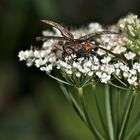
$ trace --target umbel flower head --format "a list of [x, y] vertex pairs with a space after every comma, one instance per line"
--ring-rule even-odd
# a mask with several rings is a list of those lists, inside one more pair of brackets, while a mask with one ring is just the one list
[[[70, 31], [70, 32], [74, 37], [76, 39], [82, 36], [96, 32], [108, 30], [113, 31], [119, 34], [105, 34], [98, 36], [94, 36], [91, 38], [89, 43], [94, 46], [90, 52], [85, 55], [78, 55], [74, 52], [69, 55], [65, 55], [65, 57], [63, 57], [65, 45], [67, 42], [67, 40], [59, 40], [52, 38], [50, 38], [44, 41], [42, 47], [38, 49], [38, 47], [31, 47], [31, 49], [23, 51], [23, 50], [19, 52], [18, 56], [20, 61], [26, 61], [27, 66], [31, 66], [34, 65], [42, 71], [45, 71], [48, 75], [57, 80], [64, 83], [78, 87], [82, 87], [91, 84], [95, 84], [96, 81], [103, 83], [109, 83], [118, 86], [112, 82], [117, 81], [124, 86], [135, 87], [139, 85], [140, 63], [139, 59], [140, 57], [140, 21], [136, 16], [132, 14], [122, 19], [115, 25], [109, 27], [105, 29], [98, 23], [89, 23], [88, 27]], [[43, 37], [50, 36], [58, 36], [62, 37], [62, 33], [54, 27], [52, 32], [48, 31], [43, 31]]]

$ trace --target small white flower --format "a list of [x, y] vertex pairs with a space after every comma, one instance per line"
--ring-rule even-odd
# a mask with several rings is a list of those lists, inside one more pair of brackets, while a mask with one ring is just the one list
[[93, 66], [92, 65], [91, 61], [88, 61], [88, 62], [84, 64], [84, 66], [89, 67]]
[[40, 67], [40, 66], [44, 65], [43, 61], [40, 57], [40, 59], [36, 59], [35, 61], [35, 65], [36, 67]]
[[107, 56], [108, 57], [103, 57], [105, 58], [101, 59], [101, 62], [105, 64], [105, 63], [109, 63], [111, 61], [111, 57]]
[[120, 72], [120, 69], [117, 68], [115, 71], [117, 76], [119, 76]]
[[136, 55], [136, 54], [132, 52], [127, 52], [129, 53], [125, 53], [124, 56], [129, 60], [133, 59]]
[[102, 49], [98, 49], [97, 51], [97, 55], [98, 54], [101, 56], [107, 53], [103, 50]]
[[48, 49], [46, 48], [50, 48], [54, 43], [54, 40], [50, 39], [50, 40], [45, 41], [42, 46], [42, 47]]
[[46, 71], [44, 72], [49, 73], [53, 68], [51, 64], [47, 65], [43, 67], [40, 68], [41, 71]]
[[127, 72], [123, 72], [123, 76], [126, 78], [127, 77], [129, 77], [129, 73]]
[[128, 79], [129, 84], [134, 85], [134, 86], [138, 85], [137, 81], [137, 77], [132, 77]]
[[71, 75], [72, 74], [72, 70], [68, 69], [66, 69], [66, 73]]
[[133, 64], [133, 69], [136, 69], [137, 71], [138, 67], [140, 67], [140, 64], [136, 62], [136, 63]]
[[24, 51], [20, 51], [18, 55], [20, 61], [26, 60], [25, 52]]
[[42, 57], [40, 55], [40, 51], [36, 50], [34, 52], [34, 57], [38, 58]]
[[[79, 58], [78, 59], [79, 64], [80, 63], [84, 61], [86, 59], [83, 57]], [[77, 56], [73, 57], [76, 58], [76, 57]]]
[[52, 65], [50, 63], [46, 68], [46, 72], [50, 72], [52, 69]]
[[128, 71], [133, 75], [137, 74], [136, 73], [136, 70], [134, 69]]
[[61, 67], [63, 67], [67, 68], [68, 64], [65, 62], [60, 60], [59, 62]]
[[105, 44], [110, 42], [110, 37], [108, 35], [104, 35], [103, 37], [102, 35], [102, 39]]
[[73, 63], [73, 67], [76, 68], [77, 68], [81, 65], [80, 64], [74, 61]]
[[129, 71], [129, 67], [125, 65], [120, 65], [120, 69], [123, 71], [128, 72]]
[[98, 65], [92, 65], [91, 70], [98, 70], [100, 66]]
[[102, 72], [98, 71], [97, 70], [96, 74], [100, 79], [102, 76]]
[[55, 68], [60, 69], [61, 68], [60, 65], [56, 65], [58, 66]]
[[121, 23], [120, 26], [120, 28], [124, 28], [125, 26], [126, 25]]
[[88, 76], [93, 76], [93, 71], [90, 71], [88, 74]]
[[52, 63], [56, 61], [56, 57], [53, 57], [53, 56], [49, 58], [49, 62], [51, 62]]
[[34, 53], [33, 50], [27, 50], [26, 49], [25, 54], [26, 59], [29, 58], [34, 57]]
[[134, 63], [133, 68], [134, 69], [138, 71], [140, 74], [140, 64], [138, 63]]
[[115, 72], [115, 69], [113, 65], [108, 65], [106, 71], [108, 74], [113, 74], [111, 73]]
[[90, 32], [92, 32], [103, 31], [103, 30], [102, 26], [98, 23], [94, 22], [96, 23], [91, 23], [88, 25]]
[[101, 81], [102, 83], [106, 83], [110, 80], [111, 76], [106, 74], [107, 73], [103, 73], [102, 76]]
[[106, 64], [102, 66], [104, 66], [103, 72], [104, 71], [108, 73], [109, 71], [109, 74], [112, 66], [108, 64]]
[[46, 69], [45, 65], [44, 67], [40, 67], [40, 69], [41, 71], [45, 71]]
[[113, 52], [116, 54], [120, 54], [126, 51], [126, 48], [122, 46], [118, 45], [113, 49]]
[[98, 66], [99, 62], [99, 60], [95, 55], [93, 59], [95, 65], [96, 63]]
[[71, 69], [73, 67], [71, 65], [67, 65], [67, 69]]
[[76, 75], [76, 77], [81, 77], [81, 74], [82, 73], [78, 72], [74, 75]]
[[79, 69], [79, 71], [83, 73], [87, 73], [88, 72], [87, 69], [83, 68]]
[[116, 63], [115, 65], [114, 63], [114, 66], [117, 70], [120, 66], [120, 63]]
[[106, 65], [103, 65], [99, 68], [103, 71], [106, 71]]
[[41, 52], [40, 50], [40, 55], [42, 58], [48, 56], [48, 54], [49, 54], [47, 50], [42, 50]]
[[34, 55], [34, 54], [32, 50], [27, 50], [25, 51], [20, 51], [18, 55], [18, 56], [21, 62], [22, 61], [28, 59], [35, 56]]

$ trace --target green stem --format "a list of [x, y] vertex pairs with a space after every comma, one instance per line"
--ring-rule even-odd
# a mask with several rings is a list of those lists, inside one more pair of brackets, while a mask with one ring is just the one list
[[72, 106], [77, 114], [84, 123], [86, 124], [86, 119], [84, 113], [81, 109], [79, 105], [75, 99], [70, 91], [68, 91], [64, 85], [65, 84], [63, 84], [59, 82], [60, 87], [63, 92], [64, 95], [69, 102]]
[[110, 94], [109, 86], [107, 83], [105, 86], [105, 100], [106, 106], [107, 120], [108, 125], [109, 133], [110, 140], [114, 140], [114, 133], [113, 122], [111, 108]]
[[114, 90], [114, 94], [113, 92], [114, 96], [113, 94], [114, 99], [113, 97], [112, 101], [114, 105], [113, 117], [114, 127], [114, 132], [115, 140], [118, 140], [118, 130], [119, 126], [118, 128], [119, 124], [118, 126], [119, 113], [118, 115], [119, 111], [119, 99], [120, 93], [116, 87]]
[[140, 126], [140, 119], [138, 119], [138, 120], [134, 126], [132, 130], [131, 128], [131, 130], [127, 136], [126, 135], [125, 140], [130, 140], [130, 139], [134, 140], [138, 139], [136, 138], [140, 136], [140, 132], [138, 131]]
[[110, 80], [109, 84], [117, 88], [124, 90], [129, 90], [129, 88], [125, 88], [112, 83]]
[[86, 105], [83, 93], [83, 88], [78, 88], [79, 96], [82, 108], [85, 115], [87, 124], [92, 133], [97, 140], [105, 140], [104, 136], [98, 131], [93, 121], [92, 119], [91, 121], [91, 115], [90, 117], [89, 113], [87, 109], [87, 105]]
[[128, 86], [122, 81], [121, 82], [121, 78], [120, 80], [117, 76], [114, 75], [115, 78], [126, 87]]
[[128, 106], [125, 113], [122, 124], [119, 134], [119, 140], [123, 140], [125, 129], [126, 131], [127, 126], [131, 113], [133, 107], [135, 102], [136, 96], [137, 95], [135, 90], [133, 90], [131, 94], [132, 94], [130, 100], [128, 104]]
[[57, 78], [54, 76], [50, 74], [47, 75], [56, 80], [57, 80], [57, 81], [67, 85], [71, 85], [69, 83], [58, 78]]

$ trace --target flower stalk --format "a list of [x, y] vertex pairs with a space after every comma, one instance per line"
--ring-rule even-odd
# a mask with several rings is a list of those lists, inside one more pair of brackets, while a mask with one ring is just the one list
[[136, 89], [133, 89], [130, 94], [131, 94], [130, 100], [129, 101], [128, 106], [125, 112], [122, 124], [119, 134], [118, 140], [123, 140], [126, 128], [127, 128], [128, 121], [129, 121], [132, 110], [134, 106], [137, 95]]
[[83, 111], [79, 105], [78, 103], [73, 96], [71, 92], [66, 89], [65, 85], [59, 82], [60, 87], [63, 92], [64, 95], [69, 102], [73, 107], [75, 111], [80, 118], [84, 123], [85, 125], [86, 123], [86, 119]]
[[76, 88], [78, 89], [79, 97], [81, 103], [82, 109], [84, 113], [86, 120], [87, 125], [96, 139], [105, 140], [105, 137], [99, 132], [92, 119], [91, 120], [91, 115], [89, 113], [85, 100], [83, 90], [83, 88]]
[[105, 86], [105, 100], [106, 108], [107, 122], [108, 126], [109, 138], [111, 140], [115, 140], [114, 131], [114, 129], [112, 117], [111, 103], [110, 99], [111, 101], [110, 96], [111, 93], [110, 92], [109, 86], [107, 83]]

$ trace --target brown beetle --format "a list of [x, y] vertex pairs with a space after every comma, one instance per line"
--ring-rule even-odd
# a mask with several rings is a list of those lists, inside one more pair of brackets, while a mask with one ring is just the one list
[[75, 39], [73, 35], [73, 34], [61, 25], [55, 22], [48, 20], [40, 20], [50, 26], [54, 27], [60, 31], [62, 36], [49, 36], [37, 37], [37, 40], [45, 41], [49, 39], [62, 40], [66, 41], [63, 45], [62, 51], [62, 56], [63, 58], [70, 55], [75, 54], [77, 58], [82, 57], [89, 56], [87, 55], [91, 54], [93, 49], [95, 48], [99, 48], [113, 55], [117, 55], [112, 52], [108, 50], [97, 45], [93, 45], [95, 44], [91, 43], [91, 39], [94, 37], [101, 36], [99, 35], [112, 34], [117, 34], [119, 33], [108, 31], [104, 31], [96, 32], [79, 37], [81, 38]]

